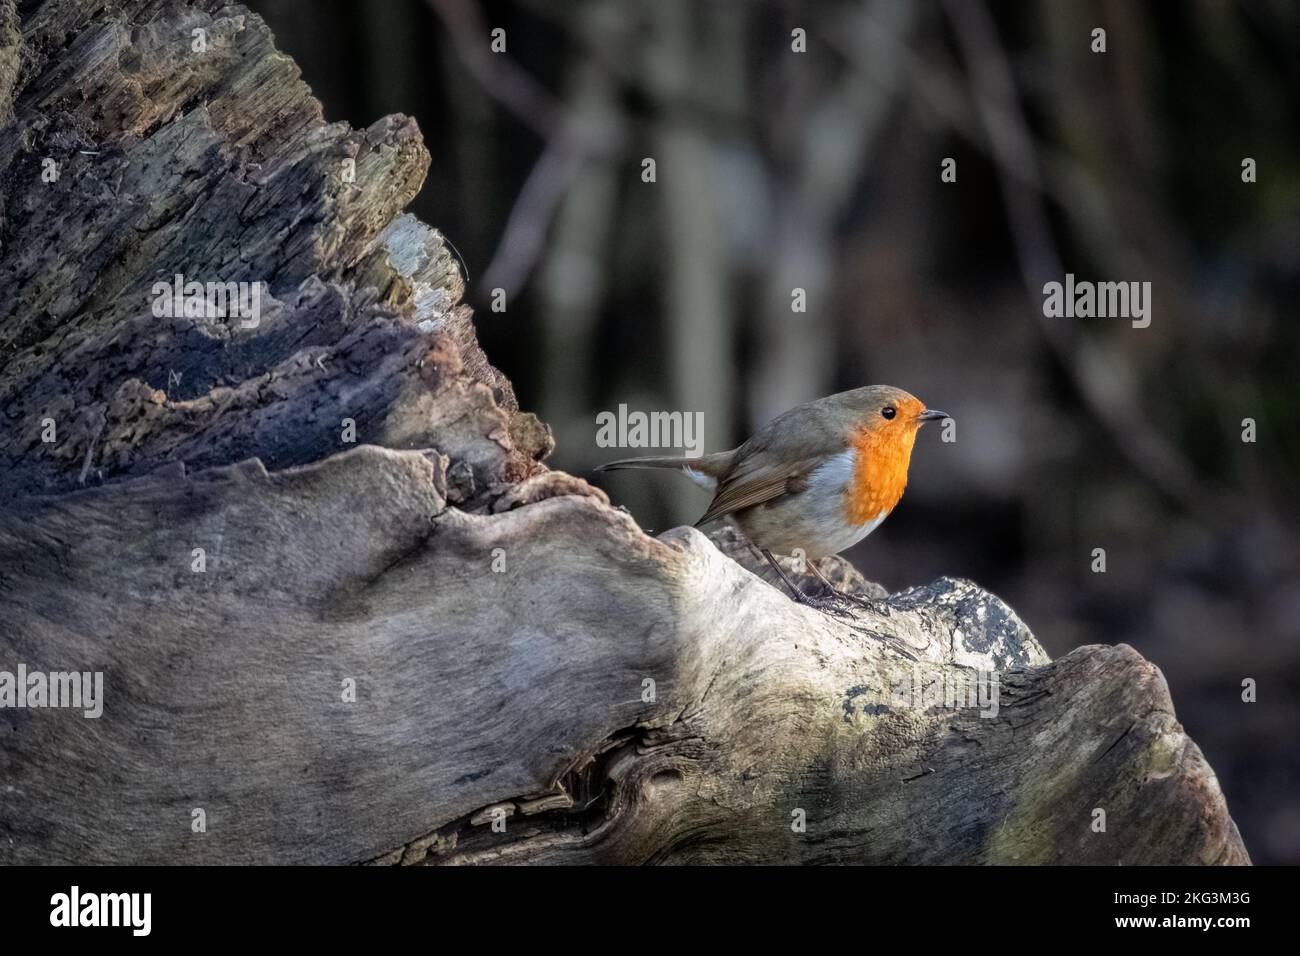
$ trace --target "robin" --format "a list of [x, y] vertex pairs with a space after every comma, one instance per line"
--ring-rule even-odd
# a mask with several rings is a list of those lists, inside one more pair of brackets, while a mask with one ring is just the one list
[[[667, 456], [619, 460], [598, 467], [600, 471], [633, 468], [677, 468], [715, 496], [696, 528], [730, 517], [747, 537], [756, 551], [772, 566], [798, 603], [825, 609], [825, 602], [807, 595], [790, 580], [772, 555], [801, 553], [809, 561], [846, 550], [877, 529], [904, 494], [915, 436], [924, 423], [949, 418], [945, 412], [929, 409], [917, 398], [898, 388], [874, 384], [802, 404], [773, 419], [737, 449], [691, 458]], [[833, 587], [812, 564], [808, 565], [835, 598], [854, 600]]]

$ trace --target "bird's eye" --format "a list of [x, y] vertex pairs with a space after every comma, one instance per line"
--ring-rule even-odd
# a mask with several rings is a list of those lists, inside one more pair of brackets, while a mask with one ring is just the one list
[[882, 417], [888, 420], [894, 419], [896, 415], [896, 409], [892, 406], [886, 405], [881, 411]]

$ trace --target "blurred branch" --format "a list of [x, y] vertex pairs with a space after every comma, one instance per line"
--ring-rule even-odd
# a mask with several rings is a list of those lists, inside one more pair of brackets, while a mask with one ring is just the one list
[[562, 107], [544, 86], [506, 55], [491, 52], [489, 44], [489, 27], [482, 17], [478, 5], [470, 0], [425, 0], [446, 27], [454, 48], [467, 70], [489, 95], [504, 107], [519, 121], [545, 139], [551, 139], [561, 124]]
[[[832, 389], [837, 353], [837, 332], [829, 306], [833, 285], [836, 228], [848, 200], [869, 169], [886, 122], [898, 98], [901, 72], [897, 57], [920, 20], [917, 4], [879, 0], [847, 17], [841, 26], [848, 41], [862, 50], [862, 69], [851, 68], [826, 88], [811, 88], [794, 76], [784, 89], [803, 93], [795, 99], [786, 98], [786, 110], [773, 116], [771, 135], [791, 185], [783, 189], [780, 175], [770, 176], [768, 190], [774, 212], [771, 236], [761, 248], [763, 261], [755, 265], [762, 279], [757, 317], [760, 345], [748, 393], [755, 421], [767, 420], [786, 408]], [[793, 315], [790, 295], [795, 287], [804, 289], [808, 312]]]
[[[972, 79], [972, 91], [999, 170], [1004, 204], [1026, 290], [1035, 301], [1045, 282], [1062, 279], [1064, 272], [1042, 201], [1043, 188], [1035, 147], [1017, 97], [1011, 70], [987, 7], [976, 0], [947, 0], [946, 8]], [[1243, 505], [1225, 488], [1211, 487], [1199, 476], [1174, 445], [1154, 428], [1121, 376], [1116, 375], [1101, 351], [1073, 326], [1051, 320], [1036, 308], [1041, 330], [1086, 403], [1127, 458], [1162, 491], [1211, 524], [1219, 525]]]
[[[559, 198], [554, 223], [540, 256], [534, 288], [543, 330], [539, 410], [555, 432], [557, 447], [566, 451], [570, 471], [578, 461], [584, 469], [597, 463], [574, 456], [593, 452], [590, 409], [593, 397], [599, 392], [594, 380], [609, 369], [597, 355], [603, 302], [608, 288], [617, 281], [610, 263], [623, 173], [614, 162], [594, 159]], [[599, 115], [616, 107], [615, 82], [599, 66], [585, 60], [576, 66], [568, 83], [567, 98], [579, 114]]]
[[481, 290], [503, 289], [507, 296], [513, 296], [525, 283], [534, 270], [557, 210], [583, 163], [583, 156], [569, 136], [559, 135], [549, 139], [541, 156], [530, 172], [511, 209], [496, 250], [483, 274]]
[[[851, 42], [857, 35], [873, 37], [881, 46], [892, 46], [921, 100], [948, 125], [990, 155], [1000, 176], [1004, 203], [1022, 277], [1033, 298], [1046, 281], [1059, 280], [1064, 272], [1043, 204], [1043, 195], [1050, 195], [1072, 210], [1078, 198], [1062, 194], [1060, 183], [1068, 180], [1065, 172], [1048, 179], [1041, 174], [1040, 153], [1049, 153], [1053, 167], [1069, 171], [1068, 182], [1091, 185], [1094, 196], [1103, 188], [1087, 170], [1063, 154], [1041, 149], [1034, 141], [1019, 105], [1010, 68], [987, 9], [979, 3], [948, 0], [946, 8], [972, 79], [971, 90], [978, 111], [972, 116], [961, 83], [948, 77], [866, 13], [849, 15], [858, 33], [844, 27], [826, 32], [824, 38], [868, 75], [879, 76], [876, 60], [864, 56], [861, 42]], [[1227, 489], [1208, 486], [1171, 442], [1157, 431], [1099, 349], [1071, 327], [1050, 321], [1036, 309], [1045, 339], [1072, 380], [1086, 406], [1129, 460], [1166, 495], [1217, 526], [1234, 511], [1245, 508]]]
[[595, 155], [613, 155], [622, 148], [623, 134], [617, 120], [606, 111], [596, 115], [576, 112], [552, 95], [545, 87], [507, 55], [490, 52], [488, 27], [472, 0], [426, 0], [447, 28], [458, 56], [486, 92], [518, 120], [542, 136], [546, 145], [516, 198], [495, 251], [478, 288], [479, 295], [499, 287], [510, 297], [524, 286], [535, 269], [561, 201], [584, 165]]
[[[733, 434], [730, 399], [735, 388], [731, 358], [734, 311], [729, 293], [730, 256], [719, 198], [720, 138], [717, 131], [666, 105], [694, 84], [717, 91], [743, 87], [741, 62], [725, 54], [746, 21], [739, 15], [724, 23], [700, 23], [701, 14], [689, 0], [660, 0], [653, 12], [652, 42], [645, 48], [646, 71], [656, 103], [662, 105], [651, 135], [664, 178], [656, 185], [656, 202], [661, 206], [665, 262], [663, 301], [666, 314], [672, 402], [679, 407], [706, 415], [712, 440], [722, 448]], [[679, 497], [673, 503], [671, 520], [685, 523], [693, 520], [693, 504]], [[707, 59], [700, 56], [700, 49], [713, 51]]]

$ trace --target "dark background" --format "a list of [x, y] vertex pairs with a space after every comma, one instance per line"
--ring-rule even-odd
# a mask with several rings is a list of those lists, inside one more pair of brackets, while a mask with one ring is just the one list
[[[957, 419], [956, 443], [922, 432], [905, 501], [884, 527], [846, 555], [870, 578], [896, 589], [944, 574], [970, 577], [1009, 600], [1054, 656], [1086, 643], [1129, 642], [1165, 672], [1181, 720], [1213, 764], [1255, 862], [1300, 862], [1300, 554], [1296, 500], [1300, 485], [1300, 159], [1300, 7], [1290, 2], [1197, 3], [765, 2], [678, 0], [484, 3], [456, 0], [252, 0], [323, 102], [327, 118], [365, 127], [386, 112], [416, 116], [433, 158], [428, 180], [412, 211], [445, 233], [461, 254], [486, 353], [558, 436], [552, 466], [582, 475], [615, 453], [595, 447], [596, 413], [617, 408], [703, 412], [707, 451], [731, 447], [780, 410], [836, 390], [880, 382], [902, 386]], [[1149, 329], [1118, 319], [1045, 319], [1041, 286], [1068, 273], [1090, 281], [1151, 281], [1154, 305]], [[695, 520], [708, 496], [673, 474], [621, 473], [598, 481], [649, 530]], [[507, 53], [491, 54], [489, 30], [506, 29]], [[942, 158], [957, 159], [957, 183], [940, 182]], [[1242, 703], [1242, 679], [1258, 681], [1258, 703]], [[1257, 160], [1258, 182], [1242, 183], [1242, 158]], [[642, 158], [656, 158], [657, 182], [641, 182]], [[506, 312], [488, 309], [492, 288], [506, 289]], [[1107, 573], [1091, 572], [1093, 548], [1106, 549]], [[793, 288], [806, 289], [807, 312], [791, 312]], [[1242, 442], [1242, 419], [1257, 421], [1258, 442]], [[807, 30], [807, 53], [791, 51], [793, 29]], [[1090, 51], [1095, 27], [1107, 30], [1105, 54]]]

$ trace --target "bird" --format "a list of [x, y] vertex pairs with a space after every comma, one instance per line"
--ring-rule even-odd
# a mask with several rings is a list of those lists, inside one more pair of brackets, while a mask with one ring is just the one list
[[910, 460], [917, 433], [925, 423], [952, 418], [945, 412], [931, 409], [907, 391], [887, 385], [869, 385], [803, 403], [772, 419], [736, 449], [693, 457], [665, 456], [624, 459], [601, 464], [597, 471], [628, 469], [679, 469], [714, 496], [695, 528], [729, 519], [736, 524], [754, 549], [776, 572], [798, 603], [828, 609], [826, 599], [809, 596], [791, 581], [773, 555], [801, 554], [835, 600], [856, 600], [833, 587], [810, 562], [822, 557], [843, 552], [871, 534], [896, 507], [906, 487]]

